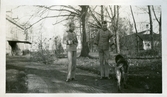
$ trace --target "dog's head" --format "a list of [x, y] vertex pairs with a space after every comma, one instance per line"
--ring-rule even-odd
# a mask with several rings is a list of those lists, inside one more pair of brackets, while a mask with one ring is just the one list
[[115, 56], [116, 67], [119, 68], [123, 67], [125, 70], [126, 73], [128, 68], [129, 67], [128, 62], [125, 56], [120, 54], [119, 54]]
[[120, 59], [123, 60], [121, 59], [125, 60], [126, 59], [122, 56], [124, 55], [119, 54], [115, 56], [115, 61], [117, 64]]

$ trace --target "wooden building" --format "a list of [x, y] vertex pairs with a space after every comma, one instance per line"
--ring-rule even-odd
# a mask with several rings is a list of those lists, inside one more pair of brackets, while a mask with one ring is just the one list
[[[148, 30], [140, 32], [139, 32], [137, 36], [138, 42], [138, 49], [141, 50], [150, 50], [151, 48], [151, 38], [150, 31]], [[128, 35], [121, 38], [120, 39], [120, 46], [121, 50], [137, 50], [137, 46], [136, 35], [134, 32], [134, 34]], [[156, 49], [160, 49], [160, 35], [155, 33], [153, 35], [153, 40], [154, 48]]]
[[27, 30], [20, 24], [12, 18], [6, 15], [6, 54], [9, 55], [13, 55], [11, 56], [18, 55], [23, 55], [24, 50], [25, 51], [29, 51], [31, 46], [31, 41], [30, 43], [31, 38], [29, 34], [28, 36], [28, 30]]

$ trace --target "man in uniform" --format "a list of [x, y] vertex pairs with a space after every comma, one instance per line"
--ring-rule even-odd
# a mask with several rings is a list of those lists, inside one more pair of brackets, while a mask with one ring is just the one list
[[109, 44], [110, 46], [109, 41], [113, 43], [112, 39], [111, 37], [113, 36], [109, 30], [107, 28], [107, 23], [108, 22], [104, 21], [102, 23], [102, 29], [99, 29], [98, 34], [96, 35], [94, 44], [98, 46], [99, 55], [100, 65], [100, 79], [106, 78], [110, 79], [109, 74], [109, 61], [108, 63], [109, 59]]

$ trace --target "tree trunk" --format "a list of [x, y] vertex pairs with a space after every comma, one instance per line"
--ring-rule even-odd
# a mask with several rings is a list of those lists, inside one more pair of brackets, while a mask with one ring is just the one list
[[82, 29], [82, 36], [83, 34], [82, 39], [82, 48], [80, 56], [85, 57], [87, 57], [89, 53], [89, 49], [87, 40], [86, 35], [86, 33], [85, 20], [88, 8], [87, 6], [79, 6], [83, 9], [81, 11], [81, 15]]
[[150, 22], [150, 29], [151, 41], [151, 49], [154, 49], [154, 42], [153, 35], [153, 31], [152, 18], [150, 6], [148, 4], [148, 9]]
[[118, 26], [119, 14], [119, 6], [117, 6], [117, 14], [116, 27], [116, 52], [119, 53], [120, 53], [120, 46], [119, 39]]
[[136, 37], [137, 47], [137, 53], [139, 51], [139, 47], [138, 38], [138, 33], [135, 20], [133, 13], [132, 7], [130, 5], [131, 13], [133, 18], [135, 29], [136, 33]]
[[155, 18], [159, 25], [159, 33], [160, 39], [159, 37], [160, 49], [160, 56], [162, 52], [161, 53], [162, 43], [161, 40], [162, 42], [161, 37], [161, 17], [162, 19], [161, 15], [161, 11], [160, 14], [160, 19], [158, 20], [157, 16], [154, 9], [154, 6], [152, 6], [152, 8]]
[[104, 16], [103, 5], [101, 5], [101, 21], [104, 21]]
[[162, 50], [161, 52], [162, 48], [162, 39], [161, 41], [162, 37], [161, 30], [162, 32], [161, 23], [161, 18], [162, 18], [160, 13], [160, 20], [159, 25], [159, 29], [160, 41], [159, 39], [160, 43], [160, 55], [162, 55]]

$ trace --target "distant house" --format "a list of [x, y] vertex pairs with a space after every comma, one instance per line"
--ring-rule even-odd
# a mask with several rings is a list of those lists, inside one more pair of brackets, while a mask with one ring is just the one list
[[10, 17], [6, 15], [6, 54], [9, 55], [22, 55], [25, 50], [30, 50], [30, 46], [31, 42], [30, 41], [30, 37], [26, 36], [29, 35], [25, 32], [29, 30], [24, 30], [26, 29], [22, 26], [20, 24]]
[[[147, 50], [151, 49], [151, 38], [150, 31], [148, 30], [140, 32], [139, 32], [137, 36], [139, 46], [139, 50]], [[120, 39], [120, 45], [121, 49], [126, 50], [136, 50], [137, 48], [136, 34], [133, 34], [125, 36]], [[154, 42], [153, 43], [155, 48], [159, 48], [160, 44], [159, 46], [160, 42], [160, 35], [155, 33], [153, 35], [154, 39]]]

